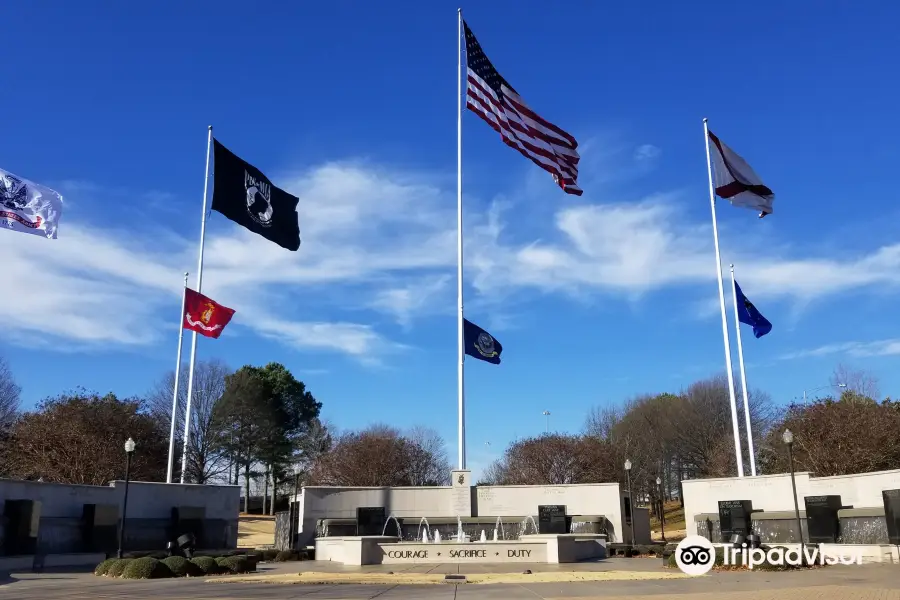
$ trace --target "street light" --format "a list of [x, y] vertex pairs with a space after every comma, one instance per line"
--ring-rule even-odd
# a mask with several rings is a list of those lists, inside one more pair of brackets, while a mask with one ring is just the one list
[[657, 477], [656, 480], [658, 499], [659, 505], [659, 510], [661, 529], [661, 540], [664, 544], [666, 541], [664, 527], [664, 521], [665, 517], [664, 512], [664, 505], [663, 498], [661, 490], [661, 485], [662, 481], [660, 477]]
[[[842, 388], [847, 388], [847, 384], [843, 383], [839, 383], [835, 384], [831, 384], [822, 386], [808, 391], [812, 393], [825, 389], [833, 387]], [[803, 390], [803, 402], [805, 403], [807, 400], [807, 390]]]
[[132, 456], [135, 450], [135, 442], [130, 436], [124, 444], [126, 456], [125, 483], [123, 505], [121, 524], [119, 531], [119, 535], [117, 557], [121, 559], [123, 556], [123, 548], [124, 534], [126, 522], [128, 494], [130, 475], [130, 468]]
[[549, 433], [549, 419], [551, 414], [549, 410], [545, 410], [541, 413], [546, 417], [546, 433]]
[[[631, 547], [633, 548], [635, 543], [634, 522], [634, 506], [631, 486], [630, 471], [632, 467], [632, 463], [630, 459], [626, 459], [624, 466], [626, 473], [626, 477], [628, 496], [628, 501], [631, 533]], [[632, 555], [629, 551], [629, 557]]]
[[800, 545], [802, 549], [804, 543], [803, 539], [802, 526], [799, 510], [796, 487], [793, 455], [792, 448], [794, 440], [793, 433], [788, 429], [786, 429], [783, 434], [783, 442], [788, 446], [790, 473], [791, 477], [792, 489], [794, 498], [795, 514], [798, 529], [798, 533], [800, 540]]

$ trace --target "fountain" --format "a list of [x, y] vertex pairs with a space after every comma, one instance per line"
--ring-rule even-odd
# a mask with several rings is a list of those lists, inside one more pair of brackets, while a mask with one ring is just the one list
[[[416, 539], [421, 539], [423, 543], [427, 543], [429, 539], [430, 533], [430, 526], [426, 517], [421, 517], [417, 531]], [[422, 527], [424, 523], [424, 531]]]
[[481, 531], [480, 538], [480, 542], [484, 543], [485, 542], [487, 541], [486, 534], [485, 530], [483, 528]]
[[519, 537], [527, 534], [527, 526], [529, 519], [533, 527], [534, 534], [539, 534], [539, 529], [533, 517], [529, 515], [521, 522], [520, 526], [520, 530]]
[[493, 541], [498, 541], [498, 529], [502, 536], [503, 540], [506, 540], [506, 535], [503, 529], [503, 523], [501, 517], [498, 516], [495, 525], [493, 532]]
[[457, 519], [457, 523], [458, 527], [457, 534], [457, 542], [461, 543], [465, 541], [461, 518], [458, 514]]
[[385, 536], [387, 527], [392, 518], [397, 527], [397, 537], [402, 540], [403, 536], [402, 529], [400, 523], [394, 515], [390, 515], [385, 521], [384, 527], [383, 529], [382, 536]]
[[441, 543], [441, 538], [440, 531], [438, 530], [436, 530], [434, 536], [434, 543]]

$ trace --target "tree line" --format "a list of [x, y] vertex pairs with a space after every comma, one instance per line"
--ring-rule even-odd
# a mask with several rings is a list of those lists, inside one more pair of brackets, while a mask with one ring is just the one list
[[[291, 492], [298, 478], [303, 485], [352, 486], [424, 486], [449, 484], [450, 465], [446, 445], [436, 431], [420, 426], [405, 431], [379, 423], [356, 431], [340, 431], [320, 418], [322, 403], [281, 364], [246, 365], [235, 371], [213, 359], [196, 364], [185, 481], [242, 485], [246, 511], [253, 490], [268, 500], [268, 512], [273, 512], [277, 498]], [[680, 481], [690, 478], [734, 476], [736, 469], [727, 378], [719, 375], [695, 382], [680, 392], [640, 396], [626, 402], [591, 409], [580, 432], [544, 434], [514, 441], [482, 474], [479, 484], [557, 484], [625, 481], [624, 462], [630, 459], [632, 489], [640, 498], [681, 498]], [[123, 475], [123, 441], [130, 436], [138, 443], [131, 476], [144, 481], [165, 481], [174, 374], [163, 377], [143, 398], [126, 398], [80, 390], [43, 400], [32, 411], [19, 411], [19, 390], [6, 363], [0, 360], [0, 476], [57, 482], [102, 485]], [[900, 468], [900, 404], [888, 398], [878, 400], [877, 380], [868, 373], [839, 367], [833, 378], [833, 389], [842, 393], [778, 406], [761, 390], [748, 390], [752, 432], [759, 474], [787, 472], [787, 450], [780, 437], [787, 427], [794, 433], [795, 469], [825, 476]], [[175, 478], [180, 478], [186, 384], [182, 384], [176, 417]], [[739, 420], [745, 472], [750, 473], [743, 416]]]
[[[291, 492], [298, 479], [305, 484], [334, 485], [441, 485], [449, 482], [449, 466], [443, 440], [433, 430], [418, 426], [406, 432], [380, 424], [360, 431], [339, 432], [319, 418], [322, 404], [283, 364], [271, 363], [261, 367], [246, 365], [233, 372], [218, 359], [196, 363], [192, 396], [190, 431], [184, 481], [198, 484], [217, 483], [242, 484], [246, 512], [254, 489], [263, 497], [264, 510], [273, 514], [277, 498]], [[20, 387], [16, 384], [7, 363], [0, 358], [0, 477], [77, 484], [102, 485], [123, 477], [124, 441], [131, 436], [137, 445], [132, 464], [132, 479], [147, 481], [166, 481], [175, 373], [162, 377], [143, 398], [125, 398], [78, 389], [39, 402], [32, 411], [19, 411]], [[188, 382], [181, 380], [175, 422], [174, 481], [180, 480]], [[385, 470], [368, 471], [373, 462], [381, 464]], [[366, 454], [363, 448], [378, 448], [377, 455]]]

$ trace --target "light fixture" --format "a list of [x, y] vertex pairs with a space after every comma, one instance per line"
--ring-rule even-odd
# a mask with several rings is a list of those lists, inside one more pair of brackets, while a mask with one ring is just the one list
[[657, 477], [656, 480], [656, 482], [657, 486], [661, 485], [662, 481], [661, 478]]
[[626, 459], [624, 466], [624, 467], [626, 471], [630, 471], [632, 467], [632, 462], [629, 460], [631, 459]]
[[125, 451], [129, 454], [134, 452], [135, 451], [135, 447], [136, 445], [133, 439], [129, 437], [125, 443]]
[[788, 429], [786, 429], [783, 434], [782, 438], [785, 444], [790, 445], [793, 443], [794, 439], [793, 433]]

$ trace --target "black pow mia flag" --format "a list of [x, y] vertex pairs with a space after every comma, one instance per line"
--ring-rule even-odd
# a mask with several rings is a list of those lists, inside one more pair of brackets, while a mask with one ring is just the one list
[[214, 139], [214, 185], [212, 208], [234, 222], [278, 245], [292, 251], [297, 251], [301, 244], [297, 212], [298, 198], [271, 184], [270, 180], [258, 169], [240, 158], [223, 146], [219, 141]]

